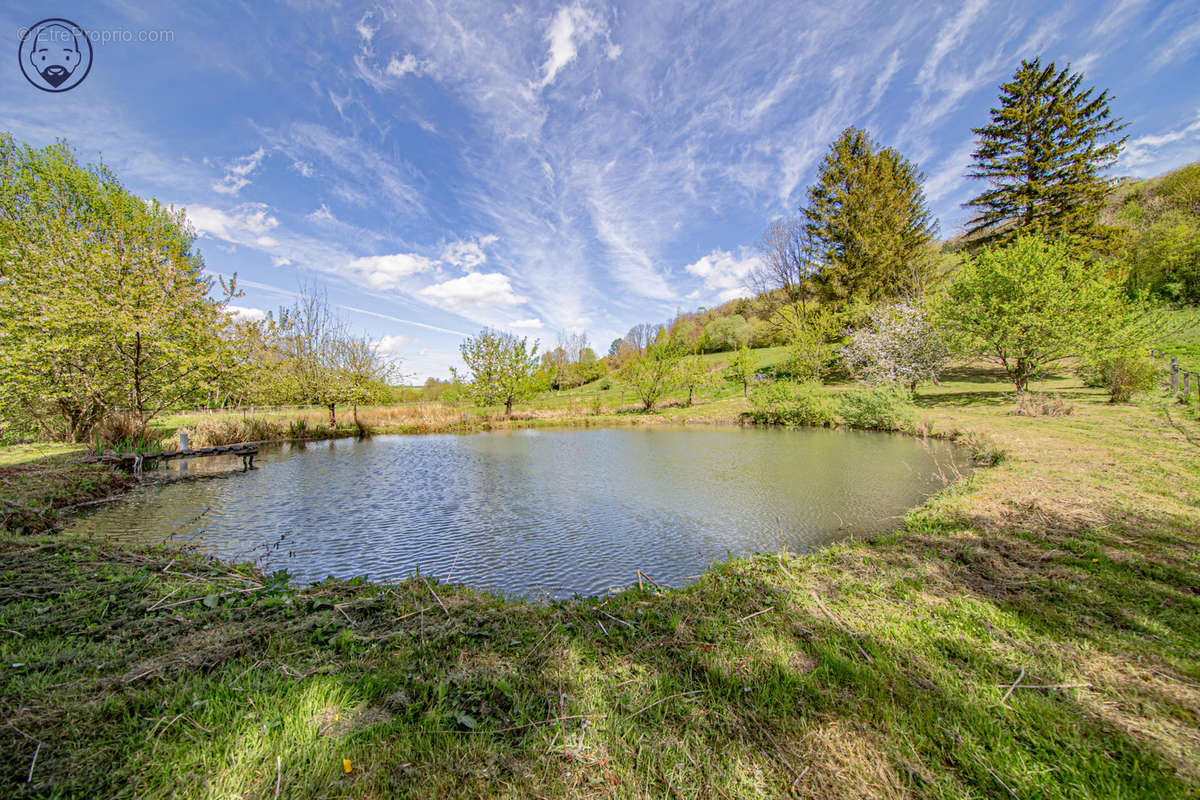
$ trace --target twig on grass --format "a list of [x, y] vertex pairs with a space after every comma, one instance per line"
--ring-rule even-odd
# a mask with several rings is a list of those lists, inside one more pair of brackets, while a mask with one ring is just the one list
[[874, 664], [873, 660], [861, 645], [859, 641], [860, 635], [852, 631], [826, 608], [816, 593], [812, 591], [811, 596], [823, 613], [854, 641], [856, 646], [859, 651], [869, 663]]
[[423, 581], [439, 606], [442, 608], [442, 609], [448, 618], [451, 614], [438, 596], [431, 585], [429, 584], [428, 579], [422, 578]]
[[41, 742], [38, 742], [28, 770], [26, 782], [27, 784], [32, 782], [32, 777], [37, 758], [40, 752]]
[[775, 606], [770, 606], [745, 616], [737, 620], [738, 624], [743, 623], [750, 619], [769, 612], [773, 610]]
[[275, 785], [274, 798], [278, 798], [280, 793], [281, 785], [281, 757], [277, 756], [276, 760], [277, 770], [276, 783]]
[[1022, 667], [1017, 678], [1008, 688], [1002, 697], [1001, 704], [1004, 704], [1012, 693], [1018, 686], [1024, 677], [1026, 673], [1025, 669]]
[[704, 693], [702, 689], [692, 691], [674, 694], [664, 697], [637, 710], [626, 716], [624, 719], [628, 720], [662, 703], [672, 699], [691, 696]]

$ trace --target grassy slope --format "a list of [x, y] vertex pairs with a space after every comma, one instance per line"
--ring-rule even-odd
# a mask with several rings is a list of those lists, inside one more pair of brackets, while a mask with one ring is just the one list
[[[8, 538], [0, 541], [0, 664], [0, 715], [0, 792], [18, 796], [261, 797], [782, 797], [1200, 797], [1200, 424], [1176, 406], [1168, 422], [1162, 400], [1117, 407], [1066, 379], [1047, 382], [1076, 404], [1072, 417], [1030, 418], [1008, 415], [1007, 387], [973, 370], [924, 395], [921, 414], [939, 430], [965, 429], [996, 437], [1011, 454], [1004, 463], [955, 486], [909, 516], [904, 531], [875, 542], [850, 542], [804, 557], [761, 556], [714, 567], [696, 585], [659, 596], [649, 591], [544, 607], [503, 602], [455, 587], [326, 585], [302, 592], [176, 552], [121, 550], [105, 543], [55, 538]], [[740, 399], [708, 404], [733, 411]]]

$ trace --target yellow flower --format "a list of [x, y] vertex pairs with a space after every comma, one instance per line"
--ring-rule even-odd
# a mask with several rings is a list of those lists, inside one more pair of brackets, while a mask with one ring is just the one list
[[350, 774], [352, 771], [352, 765], [350, 759], [343, 759], [343, 769], [346, 774]]

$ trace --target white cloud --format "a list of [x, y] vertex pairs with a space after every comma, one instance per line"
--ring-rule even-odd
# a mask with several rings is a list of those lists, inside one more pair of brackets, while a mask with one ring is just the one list
[[460, 241], [451, 242], [442, 249], [441, 260], [448, 264], [465, 269], [470, 270], [486, 262], [487, 256], [483, 249], [499, 241], [496, 235], [487, 235], [474, 240]]
[[233, 160], [226, 168], [225, 176], [211, 187], [216, 192], [229, 195], [237, 195], [241, 189], [250, 183], [250, 177], [258, 168], [266, 155], [266, 151], [260, 147], [255, 152]]
[[426, 74], [431, 68], [430, 62], [417, 58], [413, 53], [406, 53], [401, 59], [393, 55], [386, 67], [385, 71], [388, 75], [399, 78], [411, 74], [419, 76]]
[[519, 330], [540, 330], [545, 328], [545, 324], [539, 319], [535, 318], [519, 320], [508, 323], [506, 327]]
[[718, 301], [723, 302], [736, 298], [753, 294], [748, 285], [750, 275], [759, 262], [758, 257], [743, 248], [736, 256], [729, 251], [715, 250], [693, 263], [686, 266], [685, 271], [702, 279], [704, 290], [710, 295], [714, 295]]
[[272, 265], [276, 267], [281, 267], [291, 265], [292, 263], [291, 259], [281, 256], [272, 257]]
[[1150, 64], [1151, 71], [1155, 71], [1169, 64], [1180, 62], [1189, 58], [1200, 45], [1200, 22], [1196, 22], [1181, 29], [1164, 45], [1159, 48], [1158, 56]]
[[322, 203], [318, 208], [308, 214], [307, 218], [315, 222], [337, 222], [335, 217], [326, 204]]
[[431, 285], [419, 290], [414, 294], [435, 306], [463, 315], [487, 311], [501, 306], [516, 306], [526, 302], [526, 298], [514, 294], [509, 277], [501, 273], [482, 273], [472, 272], [462, 277]]
[[374, 24], [372, 18], [374, 16], [372, 12], [367, 11], [356, 24], [356, 30], [362, 39], [369, 45], [379, 28], [378, 25]]
[[407, 353], [412, 351], [413, 345], [418, 344], [419, 340], [401, 335], [386, 335], [375, 342], [377, 352], [384, 358], [391, 361], [398, 361]]
[[1145, 175], [1163, 172], [1194, 160], [1200, 156], [1200, 111], [1197, 111], [1191, 122], [1161, 133], [1142, 136], [1128, 141], [1118, 163], [1120, 168], [1132, 173]]
[[363, 278], [371, 288], [379, 290], [395, 289], [401, 287], [406, 279], [418, 274], [432, 270], [435, 266], [435, 262], [418, 254], [406, 253], [397, 253], [388, 255], [354, 258], [347, 266], [350, 272]]
[[969, 27], [986, 8], [986, 0], [968, 0], [959, 10], [957, 14], [942, 27], [916, 79], [919, 85], [928, 86], [933, 80], [938, 67], [951, 50], [960, 45]]
[[[553, 83], [559, 71], [576, 58], [579, 45], [607, 31], [598, 16], [591, 11], [578, 5], [559, 7], [544, 36], [549, 43], [549, 51], [542, 67], [543, 76], [536, 87], [543, 88]], [[620, 48], [609, 44], [607, 54], [610, 59], [620, 56]]]
[[261, 203], [242, 203], [228, 212], [205, 205], [195, 205], [187, 208], [187, 216], [198, 233], [237, 244], [252, 244], [278, 226], [278, 221], [271, 213], [270, 207]]
[[242, 321], [257, 321], [265, 319], [266, 315], [265, 311], [258, 308], [229, 305], [225, 308], [236, 319]]

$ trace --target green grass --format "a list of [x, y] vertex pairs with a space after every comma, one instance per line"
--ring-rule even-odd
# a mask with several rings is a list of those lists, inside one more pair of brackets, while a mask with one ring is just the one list
[[[1130, 798], [1200, 797], [1200, 448], [1200, 425], [1192, 413], [1157, 396], [1119, 407], [1065, 375], [1034, 387], [1061, 394], [1074, 410], [1062, 418], [1013, 416], [1011, 390], [989, 369], [963, 369], [918, 396], [918, 413], [934, 432], [964, 440], [991, 440], [1009, 453], [1001, 464], [958, 483], [909, 515], [902, 529], [875, 541], [849, 541], [808, 556], [764, 555], [716, 565], [690, 587], [544, 605], [512, 602], [417, 580], [389, 587], [336, 582], [302, 591], [259, 574], [174, 551], [127, 549], [65, 536], [0, 539], [0, 787], [11, 796], [270, 798], [299, 797]], [[745, 408], [738, 396], [653, 416], [668, 419], [716, 408], [725, 419]]]
[[1174, 355], [1179, 361], [1181, 369], [1200, 372], [1200, 309], [1193, 308], [1176, 311], [1171, 314], [1169, 324], [1172, 328], [1171, 332], [1159, 339], [1154, 346], [1169, 355]]

